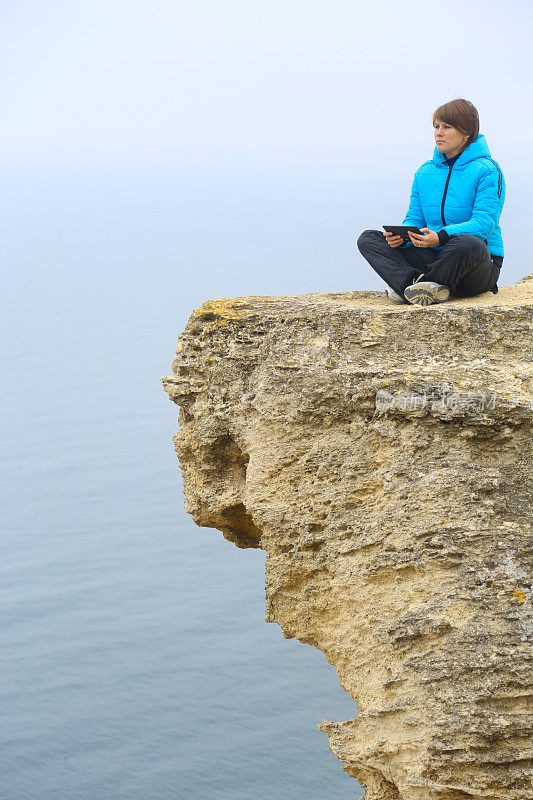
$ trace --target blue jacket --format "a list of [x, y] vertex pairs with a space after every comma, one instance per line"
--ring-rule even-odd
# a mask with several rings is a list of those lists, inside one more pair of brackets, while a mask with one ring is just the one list
[[[438, 232], [443, 230], [450, 234], [471, 234], [485, 241], [491, 255], [505, 256], [499, 220], [505, 198], [505, 181], [499, 164], [492, 159], [484, 135], [480, 134], [459, 156], [451, 166], [435, 146], [433, 158], [423, 163], [414, 176], [409, 208], [402, 224], [428, 228]], [[439, 251], [443, 248], [439, 246], [431, 249]], [[403, 246], [408, 247], [413, 246], [410, 242]]]

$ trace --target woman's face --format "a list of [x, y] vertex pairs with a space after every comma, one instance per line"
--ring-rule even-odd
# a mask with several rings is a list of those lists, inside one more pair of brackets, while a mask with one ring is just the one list
[[457, 129], [437, 118], [434, 122], [434, 133], [436, 145], [439, 152], [450, 158], [458, 154], [467, 141], [468, 136]]

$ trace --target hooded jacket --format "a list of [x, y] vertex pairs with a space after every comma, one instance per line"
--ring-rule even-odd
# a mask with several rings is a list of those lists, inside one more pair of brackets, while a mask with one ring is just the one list
[[[456, 234], [470, 234], [478, 237], [486, 243], [490, 254], [504, 258], [504, 249], [499, 220], [505, 199], [505, 182], [501, 168], [492, 158], [484, 135], [478, 134], [477, 138], [455, 158], [449, 160], [435, 148], [432, 160], [424, 162], [414, 175], [409, 207], [402, 224], [428, 228], [438, 232], [440, 245], [431, 249], [439, 252], [450, 236]], [[409, 241], [404, 247], [414, 246]]]

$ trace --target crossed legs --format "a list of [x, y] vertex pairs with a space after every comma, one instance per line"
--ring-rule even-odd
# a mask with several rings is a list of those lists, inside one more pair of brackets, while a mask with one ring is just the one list
[[431, 281], [449, 287], [451, 294], [457, 296], [474, 296], [490, 290], [497, 281], [499, 270], [493, 263], [485, 243], [479, 238], [466, 234], [452, 235], [441, 251], [436, 251], [432, 248], [390, 248], [380, 230], [365, 230], [357, 239], [357, 247], [366, 260], [387, 284], [402, 297], [405, 289], [416, 281], [423, 274], [425, 281]]

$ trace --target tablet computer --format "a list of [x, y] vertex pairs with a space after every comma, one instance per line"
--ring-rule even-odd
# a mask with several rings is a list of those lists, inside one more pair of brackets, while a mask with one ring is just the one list
[[417, 226], [401, 226], [395, 225], [389, 226], [383, 225], [384, 230], [392, 233], [395, 235], [401, 235], [405, 241], [411, 241], [408, 235], [408, 231], [421, 235], [424, 235]]

